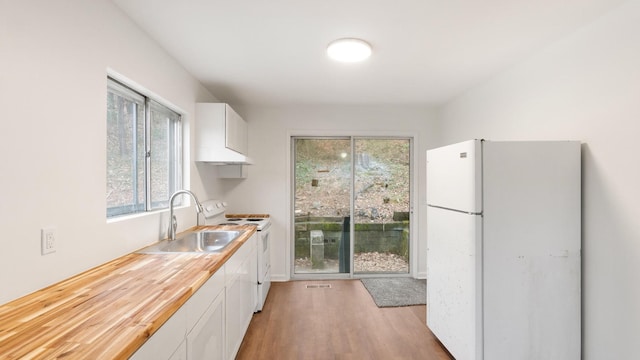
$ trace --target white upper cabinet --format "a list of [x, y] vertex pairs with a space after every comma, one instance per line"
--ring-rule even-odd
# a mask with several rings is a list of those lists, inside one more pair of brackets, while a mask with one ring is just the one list
[[247, 127], [245, 120], [240, 117], [229, 105], [225, 105], [225, 124], [226, 146], [227, 148], [238, 152], [242, 154], [247, 155], [248, 146]]
[[195, 115], [195, 161], [225, 164], [246, 164], [250, 163], [248, 156], [248, 127], [246, 121], [235, 112], [228, 104], [222, 103], [197, 103]]

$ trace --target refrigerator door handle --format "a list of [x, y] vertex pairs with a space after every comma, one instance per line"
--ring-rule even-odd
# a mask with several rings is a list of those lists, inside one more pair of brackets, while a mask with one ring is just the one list
[[470, 215], [482, 215], [482, 212], [469, 212], [461, 210], [444, 207], [435, 205], [427, 204], [428, 207], [437, 208], [445, 210], [457, 212]]

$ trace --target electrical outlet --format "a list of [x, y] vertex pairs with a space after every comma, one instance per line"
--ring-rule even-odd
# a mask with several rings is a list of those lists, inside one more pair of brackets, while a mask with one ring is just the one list
[[42, 255], [50, 254], [56, 251], [57, 239], [56, 228], [43, 228], [41, 231], [41, 249]]

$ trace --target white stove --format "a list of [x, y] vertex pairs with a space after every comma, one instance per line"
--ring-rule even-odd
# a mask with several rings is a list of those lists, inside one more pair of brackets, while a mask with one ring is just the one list
[[252, 225], [256, 226], [258, 236], [257, 263], [257, 299], [256, 312], [261, 311], [271, 284], [270, 277], [270, 217], [266, 214], [257, 215], [253, 214], [225, 214], [227, 203], [223, 201], [215, 200], [207, 200], [202, 203], [205, 225]]

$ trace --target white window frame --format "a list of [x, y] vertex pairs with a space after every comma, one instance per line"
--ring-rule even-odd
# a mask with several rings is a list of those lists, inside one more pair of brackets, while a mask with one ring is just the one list
[[[138, 104], [144, 107], [144, 138], [143, 142], [144, 156], [144, 165], [137, 167], [144, 167], [144, 200], [138, 202], [136, 192], [133, 193], [129, 204], [117, 206], [110, 206], [106, 204], [107, 219], [112, 219], [124, 216], [140, 214], [169, 208], [169, 199], [172, 193], [182, 188], [183, 178], [183, 145], [182, 132], [184, 115], [167, 102], [151, 96], [145, 92], [137, 90], [133, 87], [115, 77], [107, 76], [107, 92], [115, 92], [119, 95], [131, 95], [130, 99], [136, 99]], [[167, 137], [171, 142], [167, 145], [169, 158], [165, 158], [169, 163], [168, 190], [166, 198], [152, 199], [152, 183], [151, 159], [153, 155], [151, 151], [151, 111], [152, 107], [156, 112], [165, 112], [175, 117], [168, 129]], [[107, 160], [107, 186], [109, 186], [109, 164]], [[176, 199], [177, 205], [181, 203], [181, 199]], [[136, 159], [132, 158], [132, 162], [136, 163]]]

